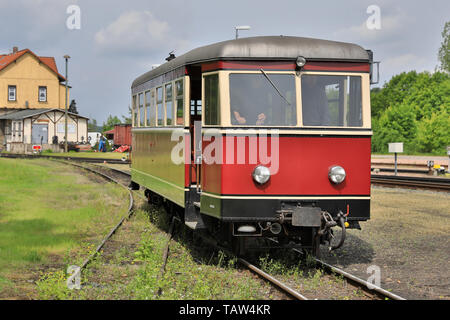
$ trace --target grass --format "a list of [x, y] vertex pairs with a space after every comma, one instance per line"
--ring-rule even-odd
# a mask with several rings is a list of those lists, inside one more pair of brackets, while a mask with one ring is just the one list
[[0, 159], [0, 298], [2, 294], [2, 284], [10, 284], [16, 280], [33, 279], [39, 271], [51, 265], [68, 263], [72, 264], [79, 263], [86, 255], [90, 243], [97, 243], [121, 217], [126, 210], [127, 202], [118, 199], [126, 199], [124, 189], [101, 180], [94, 182], [71, 167], [51, 161], [43, 160]]

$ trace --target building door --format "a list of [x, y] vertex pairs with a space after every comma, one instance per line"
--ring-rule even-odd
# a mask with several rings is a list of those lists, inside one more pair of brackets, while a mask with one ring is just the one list
[[11, 141], [14, 142], [21, 142], [23, 141], [22, 132], [22, 120], [14, 121], [13, 119], [12, 124], [12, 137]]
[[32, 144], [47, 144], [48, 142], [48, 125], [46, 124], [33, 124], [32, 127]]

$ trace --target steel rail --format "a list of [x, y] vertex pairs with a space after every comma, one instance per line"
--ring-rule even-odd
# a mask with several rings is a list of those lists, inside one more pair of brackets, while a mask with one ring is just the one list
[[362, 286], [365, 286], [368, 290], [372, 290], [385, 297], [395, 300], [406, 300], [406, 299], [388, 291], [380, 287], [370, 283], [351, 274], [343, 270], [329, 264], [319, 259], [315, 258], [315, 261], [321, 265], [322, 266], [352, 281], [357, 283]]
[[226, 248], [225, 248], [218, 244], [216, 240], [201, 234], [197, 235], [208, 244], [217, 250], [225, 252], [229, 256], [235, 257], [238, 263], [242, 264], [251, 271], [255, 273], [264, 280], [268, 281], [278, 288], [283, 292], [299, 300], [309, 300], [307, 298], [295, 290], [270, 275], [241, 257], [237, 256]]
[[[175, 217], [172, 217], [171, 222], [167, 236], [167, 240], [165, 248], [163, 252], [163, 258], [162, 256], [163, 262], [161, 266], [160, 271], [160, 272], [157, 278], [157, 281], [161, 279], [164, 275], [167, 262], [169, 253], [169, 249], [170, 241], [172, 240], [174, 227], [175, 221]], [[160, 296], [162, 292], [162, 289], [159, 285], [158, 291], [157, 289], [156, 297]]]
[[299, 300], [308, 300], [308, 298], [307, 298], [287, 285], [281, 282], [275, 278], [244, 259], [239, 257], [237, 257], [237, 261], [266, 280], [270, 282], [279, 288], [283, 291], [287, 293], [291, 296], [294, 297]]
[[[406, 300], [406, 299], [388, 291], [378, 286], [372, 284], [343, 270], [329, 264], [319, 259], [314, 257], [315, 261], [326, 269], [333, 272], [338, 274], [351, 281], [355, 283], [365, 291], [370, 291], [368, 292], [375, 291], [379, 295], [395, 300]], [[293, 248], [293, 251], [303, 255], [303, 252], [297, 249]], [[269, 238], [271, 241], [275, 242], [277, 241]]]
[[371, 183], [374, 184], [395, 186], [406, 187], [419, 188], [423, 188], [437, 190], [446, 191], [450, 191], [450, 179], [444, 178], [415, 177], [401, 176], [391, 176], [371, 175]]

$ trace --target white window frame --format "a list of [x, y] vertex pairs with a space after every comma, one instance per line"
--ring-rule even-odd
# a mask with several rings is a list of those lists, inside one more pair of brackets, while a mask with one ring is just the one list
[[[38, 101], [41, 102], [47, 102], [47, 87], [45, 86], [39, 86], [38, 91]], [[45, 96], [45, 100], [41, 100], [41, 89], [44, 89]]]
[[[8, 101], [17, 101], [17, 87], [14, 85], [9, 85], [8, 88]], [[14, 99], [11, 99], [11, 92], [15, 93], [14, 94]], [[12, 89], [14, 90], [11, 90]]]

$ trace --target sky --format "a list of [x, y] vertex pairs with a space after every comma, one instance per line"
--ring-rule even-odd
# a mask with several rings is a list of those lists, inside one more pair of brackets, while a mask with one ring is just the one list
[[[0, 54], [11, 53], [14, 45], [21, 49], [28, 48], [38, 55], [55, 57], [59, 72], [64, 75], [65, 69], [64, 54], [70, 55], [68, 76], [72, 99], [76, 100], [79, 113], [96, 120], [100, 125], [109, 115], [118, 116], [127, 115], [131, 98], [130, 88], [133, 80], [150, 69], [155, 64], [161, 64], [172, 50], [177, 56], [197, 47], [235, 38], [235, 25], [249, 25], [252, 29], [239, 32], [241, 37], [280, 35], [308, 37], [355, 43], [374, 52], [374, 60], [380, 61], [380, 87], [395, 74], [410, 70], [434, 72], [439, 63], [437, 56], [442, 39], [441, 35], [445, 22], [450, 20], [450, 0], [421, 1], [351, 0], [334, 1], [330, 0], [303, 1], [299, 0], [259, 0], [255, 1], [245, 0], [210, 1], [196, 0], [130, 0], [126, 1], [100, 0], [0, 0]], [[73, 5], [79, 6], [79, 28], [67, 28], [67, 21], [74, 22], [74, 11], [67, 11]], [[379, 25], [375, 19], [378, 13], [369, 9], [374, 6], [379, 9]]]

